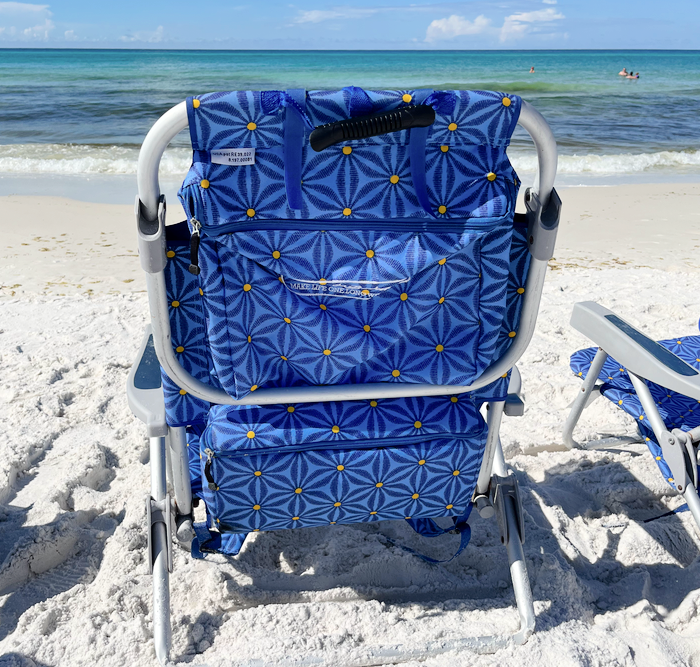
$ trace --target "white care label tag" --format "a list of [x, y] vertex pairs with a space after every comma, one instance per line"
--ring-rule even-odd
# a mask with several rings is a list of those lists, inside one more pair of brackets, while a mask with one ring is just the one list
[[229, 149], [223, 149], [213, 150], [210, 152], [211, 158], [211, 163], [216, 164], [240, 166], [251, 165], [255, 164], [255, 148], [231, 148]]

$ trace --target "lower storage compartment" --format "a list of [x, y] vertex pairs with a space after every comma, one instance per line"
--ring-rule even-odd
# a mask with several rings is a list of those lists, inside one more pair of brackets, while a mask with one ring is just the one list
[[[414, 433], [403, 436], [377, 437], [375, 430], [358, 429], [365, 437], [321, 441], [304, 438], [304, 434], [287, 421], [285, 429], [261, 423], [261, 414], [294, 414], [293, 406], [239, 409], [223, 408], [212, 410], [212, 419], [200, 442], [203, 497], [214, 525], [220, 532], [243, 532], [389, 520], [462, 516], [469, 508], [482, 460], [487, 428], [469, 397], [460, 398], [461, 433], [449, 432], [449, 425], [456, 426], [457, 401], [450, 397], [435, 397], [430, 399], [393, 399], [382, 401], [343, 403], [344, 411], [358, 421], [365, 406], [395, 410], [399, 402], [405, 410], [422, 408], [422, 414], [434, 414], [435, 418], [425, 425], [417, 418], [412, 421]], [[312, 405], [315, 410], [333, 411], [334, 403]], [[340, 435], [340, 426], [329, 427], [330, 435]], [[318, 438], [318, 426], [305, 432]], [[245, 431], [247, 443], [240, 443], [241, 427]], [[253, 447], [259, 432], [262, 443]], [[438, 400], [444, 410], [429, 409], [439, 407]]]

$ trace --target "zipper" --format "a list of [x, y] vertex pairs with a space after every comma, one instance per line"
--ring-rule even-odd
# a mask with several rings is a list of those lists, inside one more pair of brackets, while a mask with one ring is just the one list
[[214, 226], [200, 226], [199, 234], [209, 236], [216, 236], [238, 232], [267, 230], [298, 231], [318, 231], [333, 230], [342, 222], [344, 226], [342, 231], [376, 231], [380, 229], [384, 231], [417, 231], [438, 233], [443, 232], [460, 232], [487, 228], [507, 216], [482, 219], [477, 222], [471, 219], [456, 221], [447, 221], [432, 219], [416, 219], [412, 218], [400, 219], [351, 220], [345, 221], [335, 220], [280, 219], [233, 222]]
[[[227, 223], [220, 225], [204, 225], [196, 218], [197, 210], [204, 210], [199, 187], [191, 188], [191, 195], [189, 206], [191, 213], [190, 224], [192, 228], [190, 247], [191, 261], [189, 271], [195, 275], [199, 275], [198, 249], [202, 236], [214, 237], [230, 233], [266, 230], [322, 231], [335, 229], [341, 226], [346, 231], [378, 231], [401, 231], [406, 232], [417, 231], [438, 233], [443, 232], [462, 232], [472, 230], [481, 230], [495, 225], [506, 218], [510, 217], [511, 211], [507, 211], [501, 216], [496, 217], [463, 219], [454, 221], [431, 218], [401, 218], [360, 220], [354, 219], [342, 220], [280, 219], [240, 221]], [[508, 189], [512, 190], [514, 186], [507, 180]]]
[[208, 483], [208, 488], [211, 490], [217, 490], [218, 488], [215, 482], [211, 472], [211, 468], [214, 456], [213, 450], [209, 448], [205, 448], [204, 452], [207, 457], [204, 469], [204, 474], [206, 479]]
[[[258, 454], [298, 453], [302, 451], [385, 448], [394, 445], [407, 445], [431, 441], [439, 439], [470, 440], [474, 436], [465, 436], [447, 433], [436, 433], [432, 434], [387, 438], [372, 440], [348, 440], [305, 443], [280, 447], [268, 447], [218, 452], [217, 457], [237, 458]], [[204, 450], [207, 455], [207, 463], [205, 467], [205, 475], [209, 481], [211, 462], [215, 454], [209, 447]]]
[[198, 257], [202, 225], [195, 217], [192, 217], [190, 221], [192, 228], [190, 243], [190, 261], [189, 272], [194, 275], [199, 275], [201, 271], [199, 265]]

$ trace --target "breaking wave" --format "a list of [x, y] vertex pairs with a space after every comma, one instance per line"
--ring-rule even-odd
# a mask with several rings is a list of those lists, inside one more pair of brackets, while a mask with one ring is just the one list
[[[0, 172], [15, 174], [53, 174], [66, 175], [97, 174], [136, 175], [139, 148], [135, 147], [121, 146], [107, 146], [76, 144], [11, 144], [0, 146]], [[187, 148], [169, 148], [161, 159], [160, 172], [162, 176], [173, 176], [184, 177], [191, 163], [191, 150]]]
[[[136, 175], [139, 147], [72, 144], [10, 144], [0, 146], [0, 173], [13, 174], [49, 174], [68, 175], [95, 174]], [[559, 156], [559, 173], [588, 175], [631, 174], [664, 170], [685, 172], [700, 169], [700, 150], [685, 150], [633, 154], [629, 153], [602, 155], [596, 154]], [[164, 153], [160, 169], [161, 176], [183, 178], [190, 165], [192, 151], [188, 148], [170, 148]], [[533, 172], [536, 167], [536, 156], [531, 152], [525, 153], [518, 149], [510, 148], [510, 159], [518, 172]]]
[[[663, 151], [651, 153], [596, 155], [559, 155], [558, 173], [565, 174], [585, 174], [594, 175], [617, 174], [633, 174], [658, 170], [669, 170], [688, 171], [688, 168], [700, 168], [700, 150], [689, 150], [687, 151]], [[510, 159], [517, 172], [535, 172], [537, 164], [535, 154], [522, 154], [511, 152]]]

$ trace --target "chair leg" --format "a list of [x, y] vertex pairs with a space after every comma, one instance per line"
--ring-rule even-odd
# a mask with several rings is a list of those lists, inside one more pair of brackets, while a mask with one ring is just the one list
[[593, 360], [581, 390], [571, 405], [571, 410], [563, 429], [563, 439], [565, 446], [569, 449], [602, 449], [614, 445], [624, 445], [642, 442], [641, 437], [621, 436], [601, 439], [586, 443], [579, 443], [573, 437], [573, 432], [585, 408], [589, 406], [600, 394], [596, 385], [599, 374], [608, 356], [603, 349], [599, 348]]
[[168, 427], [169, 434], [167, 440], [167, 448], [169, 456], [171, 477], [174, 492], [177, 511], [176, 520], [176, 538], [183, 545], [189, 547], [195, 535], [193, 527], [192, 508], [192, 496], [189, 469], [189, 461], [187, 451], [187, 439], [185, 427]]
[[692, 483], [688, 483], [684, 492], [684, 497], [696, 524], [698, 534], [700, 534], [700, 499], [696, 488]]
[[[153, 575], [153, 625], [155, 649], [159, 663], [164, 666], [168, 663], [171, 640], [169, 574], [171, 567], [169, 531], [169, 512], [165, 512], [164, 520], [150, 520], [151, 546], [149, 557]], [[150, 437], [151, 494], [150, 505], [156, 509], [170, 503], [166, 490], [166, 453], [164, 437]]]
[[[520, 629], [513, 637], [514, 644], [524, 644], [534, 631], [536, 622], [533, 598], [523, 551], [524, 536], [522, 532], [522, 509], [518, 492], [512, 494], [498, 494], [503, 506], [505, 524], [502, 528], [503, 536], [509, 559], [511, 576], [517, 606], [520, 617]], [[513, 475], [508, 471], [502, 449], [499, 437], [493, 462], [494, 483], [498, 483], [498, 479], [507, 479]]]
[[606, 352], [600, 347], [596, 353], [582, 387], [577, 397], [574, 401], [569, 415], [564, 426], [563, 436], [564, 444], [570, 449], [581, 448], [582, 446], [573, 439], [573, 432], [583, 411], [587, 405], [592, 392], [596, 385], [597, 380], [601, 370], [608, 356]]

